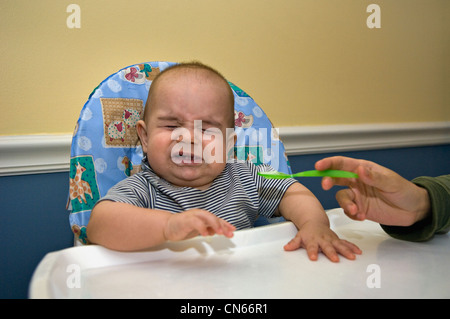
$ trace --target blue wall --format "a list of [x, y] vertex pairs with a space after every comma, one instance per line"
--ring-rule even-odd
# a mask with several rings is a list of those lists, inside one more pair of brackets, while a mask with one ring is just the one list
[[30, 279], [35, 268], [46, 253], [68, 247], [73, 244], [73, 238], [71, 234], [65, 205], [68, 191], [68, 173], [62, 173], [42, 174], [4, 177], [0, 177], [0, 239], [1, 245], [0, 280], [0, 298], [26, 298]]
[[[68, 172], [58, 173], [0, 177], [0, 240], [1, 244], [0, 283], [0, 298], [27, 298], [28, 288], [33, 271], [46, 253], [70, 247], [73, 243], [73, 238], [69, 226], [67, 213], [65, 209], [68, 187]], [[441, 146], [394, 149], [307, 155], [290, 157], [291, 166], [294, 172], [304, 170], [312, 169], [316, 161], [326, 156], [341, 155], [371, 160], [394, 170], [408, 179], [423, 175], [436, 176], [450, 173], [450, 144]], [[337, 207], [333, 190], [326, 192], [320, 188], [320, 179], [304, 178], [299, 181], [309, 188], [319, 198], [326, 209]]]

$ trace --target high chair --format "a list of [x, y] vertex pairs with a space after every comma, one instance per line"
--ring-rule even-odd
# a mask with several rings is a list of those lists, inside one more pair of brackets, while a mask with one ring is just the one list
[[[167, 62], [147, 62], [126, 67], [111, 75], [101, 82], [93, 91], [82, 109], [73, 134], [71, 150], [69, 181], [70, 188], [67, 206], [71, 228], [75, 235], [76, 244], [88, 244], [86, 229], [92, 209], [97, 201], [108, 192], [111, 187], [123, 179], [139, 171], [143, 155], [136, 131], [136, 122], [142, 118], [150, 85], [158, 73], [177, 63]], [[284, 146], [272, 124], [264, 112], [251, 97], [233, 83], [229, 82], [235, 97], [235, 128], [237, 135], [237, 141], [234, 148], [234, 157], [240, 160], [248, 160], [258, 165], [262, 163], [271, 164], [276, 170], [287, 173], [291, 173]], [[260, 217], [254, 226], [280, 221], [275, 218], [268, 220]]]

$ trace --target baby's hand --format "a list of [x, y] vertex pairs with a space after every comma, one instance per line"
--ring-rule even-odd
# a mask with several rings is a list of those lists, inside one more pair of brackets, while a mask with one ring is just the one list
[[223, 235], [229, 238], [233, 237], [233, 233], [236, 228], [226, 221], [207, 211], [199, 209], [193, 209], [180, 213], [172, 214], [168, 220], [164, 232], [164, 236], [166, 240], [176, 241], [191, 238], [199, 235], [204, 236], [211, 236], [215, 234]]
[[307, 222], [302, 227], [294, 238], [287, 244], [283, 247], [287, 251], [292, 251], [302, 247], [306, 249], [310, 260], [314, 261], [317, 260], [319, 250], [323, 252], [332, 262], [338, 262], [339, 260], [338, 253], [350, 260], [354, 260], [356, 258], [355, 254], [360, 254], [363, 252], [355, 245], [345, 240], [340, 239], [327, 225], [321, 223]]

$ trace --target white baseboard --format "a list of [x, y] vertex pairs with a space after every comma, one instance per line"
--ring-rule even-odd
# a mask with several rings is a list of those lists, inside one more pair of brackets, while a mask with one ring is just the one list
[[[432, 122], [381, 124], [338, 125], [283, 127], [279, 128], [280, 137], [283, 141], [288, 155], [316, 154], [334, 152], [395, 148], [450, 144], [450, 122]], [[58, 172], [69, 170], [70, 150], [72, 134], [55, 135], [38, 135], [0, 136], [0, 176]]]

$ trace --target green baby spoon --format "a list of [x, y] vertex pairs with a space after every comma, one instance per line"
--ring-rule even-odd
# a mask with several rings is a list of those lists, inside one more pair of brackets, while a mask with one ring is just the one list
[[355, 173], [346, 171], [338, 170], [325, 170], [321, 171], [315, 170], [308, 170], [310, 171], [305, 171], [292, 174], [287, 174], [275, 171], [262, 172], [258, 172], [258, 175], [262, 176], [269, 179], [281, 179], [299, 177], [321, 177], [344, 178], [358, 178], [358, 175]]

